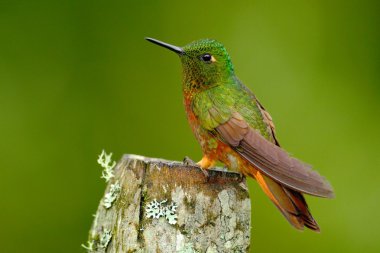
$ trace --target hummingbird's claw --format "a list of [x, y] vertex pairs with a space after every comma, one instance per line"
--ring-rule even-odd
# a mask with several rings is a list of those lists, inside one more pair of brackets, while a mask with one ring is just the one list
[[207, 170], [207, 169], [202, 168], [199, 164], [195, 162], [190, 158], [187, 156], [185, 156], [183, 160], [184, 165], [189, 166], [193, 166], [199, 168], [205, 176], [207, 181], [209, 180], [210, 176]]
[[198, 167], [200, 168], [202, 172], [205, 176], [207, 180], [208, 182], [210, 178], [210, 176], [208, 172], [207, 169], [202, 169], [204, 168]]
[[185, 156], [183, 160], [183, 163], [188, 166], [194, 166], [199, 167], [199, 165], [190, 158], [187, 156]]

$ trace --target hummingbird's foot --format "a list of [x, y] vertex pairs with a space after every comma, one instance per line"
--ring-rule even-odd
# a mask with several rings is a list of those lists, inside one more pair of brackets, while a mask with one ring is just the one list
[[200, 161], [197, 164], [201, 169], [204, 175], [206, 176], [208, 182], [209, 178], [209, 174], [207, 170], [214, 166], [216, 162], [216, 160], [215, 160], [210, 157], [206, 155], [204, 155]]
[[210, 177], [210, 176], [207, 169], [204, 169], [198, 165], [202, 172], [205, 176], [207, 180], [208, 182]]
[[199, 165], [192, 160], [192, 159], [187, 156], [185, 156], [183, 160], [183, 163], [188, 166], [194, 166], [199, 167]]
[[209, 173], [208, 173], [207, 169], [201, 167], [203, 166], [199, 163], [194, 162], [192, 159], [187, 156], [185, 156], [183, 160], [183, 163], [188, 166], [192, 166], [200, 168], [202, 172], [205, 176], [207, 178], [207, 182], [209, 178]]

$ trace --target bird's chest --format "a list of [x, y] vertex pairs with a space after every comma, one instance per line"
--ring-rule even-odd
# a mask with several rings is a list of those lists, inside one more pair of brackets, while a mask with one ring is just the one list
[[212, 135], [210, 131], [207, 130], [202, 127], [198, 118], [195, 114], [190, 100], [186, 99], [184, 101], [185, 109], [187, 116], [188, 121], [193, 133], [194, 134], [202, 149], [203, 153], [210, 153], [215, 152], [218, 146], [218, 140]]
[[186, 109], [187, 116], [190, 127], [191, 127], [192, 131], [200, 145], [204, 153], [209, 153], [216, 149], [218, 145], [217, 139], [207, 130], [202, 127], [199, 122], [199, 121], [194, 113], [191, 109]]

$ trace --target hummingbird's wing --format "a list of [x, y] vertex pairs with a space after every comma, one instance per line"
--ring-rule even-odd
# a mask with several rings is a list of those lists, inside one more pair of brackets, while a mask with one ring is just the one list
[[308, 165], [292, 157], [284, 150], [275, 144], [266, 139], [256, 130], [250, 127], [248, 123], [244, 119], [238, 112], [232, 112], [229, 119], [215, 128], [216, 135], [223, 141], [228, 144], [238, 153], [266, 175], [278, 182], [292, 189], [312, 195], [323, 197], [333, 197], [333, 190], [328, 182]]
[[275, 128], [275, 126], [271, 116], [260, 102], [248, 87], [243, 84], [237, 77], [236, 80], [241, 88], [245, 91], [246, 95], [248, 95], [251, 100], [255, 101], [267, 126], [269, 126], [269, 131], [273, 140], [273, 141], [276, 145], [280, 146], [280, 145], [276, 137]]
[[274, 142], [277, 146], [281, 146], [280, 145], [276, 137], [275, 128], [275, 126], [271, 116], [265, 109], [261, 103], [256, 98], [257, 105], [258, 105], [261, 112], [263, 116], [263, 118], [266, 123], [270, 128], [270, 131]]

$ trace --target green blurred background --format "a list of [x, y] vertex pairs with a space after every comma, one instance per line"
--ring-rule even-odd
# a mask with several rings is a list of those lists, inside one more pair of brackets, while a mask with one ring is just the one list
[[0, 208], [0, 253], [51, 252], [86, 252], [79, 246], [86, 241], [92, 218], [105, 187], [96, 158], [103, 148], [114, 153], [115, 160], [126, 152], [181, 161], [186, 154], [197, 161], [202, 154], [187, 124], [182, 103], [181, 84], [181, 67], [176, 55], [143, 40], [148, 36], [181, 46], [200, 38], [214, 38], [224, 43], [231, 55], [238, 75], [256, 94], [274, 118], [280, 142], [289, 152], [313, 165], [330, 180], [336, 191], [336, 199], [330, 200], [308, 197], [309, 206], [322, 229], [320, 234], [296, 231], [285, 220], [251, 179], [250, 186], [252, 201], [252, 252], [380, 252], [379, 212], [380, 178], [379, 132], [380, 64], [379, 1], [351, 0], [272, 1], [264, 0], [232, 2], [210, 1], [37, 1], [13, 1], [1, 0], [0, 5], [0, 190], [2, 194]]

